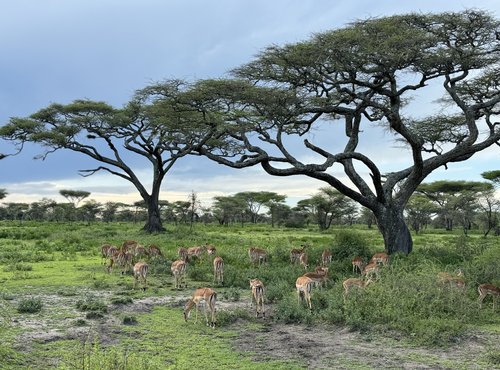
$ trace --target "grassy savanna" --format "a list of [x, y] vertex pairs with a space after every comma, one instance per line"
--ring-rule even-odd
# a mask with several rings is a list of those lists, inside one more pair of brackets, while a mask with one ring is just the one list
[[[500, 284], [500, 242], [496, 237], [483, 238], [478, 235], [463, 236], [458, 232], [427, 231], [414, 237], [416, 249], [408, 257], [393, 255], [390, 265], [383, 269], [379, 280], [360, 291], [353, 291], [344, 303], [342, 281], [353, 276], [351, 260], [356, 254], [367, 260], [372, 254], [383, 250], [381, 238], [377, 231], [361, 226], [319, 232], [315, 229], [287, 229], [258, 225], [223, 227], [212, 225], [195, 225], [194, 229], [170, 226], [165, 234], [148, 234], [140, 232], [136, 224], [20, 223], [0, 223], [0, 346], [1, 368], [120, 369], [181, 369], [197, 366], [208, 368], [382, 368], [387, 367], [456, 368], [494, 368], [500, 366], [500, 299], [494, 312], [491, 296], [486, 298], [480, 310], [476, 286], [482, 283]], [[122, 276], [117, 268], [111, 273], [106, 272], [100, 253], [100, 246], [105, 243], [120, 245], [128, 239], [160, 246], [165, 257], [149, 262], [148, 290], [134, 289], [131, 272]], [[304, 273], [304, 267], [290, 264], [289, 251], [305, 243], [312, 271], [324, 248], [333, 253], [327, 289], [312, 289], [312, 312], [296, 302], [295, 279]], [[177, 257], [177, 248], [208, 244], [214, 245], [225, 263], [224, 285], [212, 283], [212, 257], [205, 255], [188, 266], [188, 289], [174, 290], [169, 264]], [[194, 325], [194, 311], [188, 323], [183, 320], [182, 307], [195, 288], [201, 286], [212, 286], [218, 293], [216, 329], [206, 328], [202, 311], [198, 323]], [[250, 278], [260, 278], [266, 286], [266, 318], [255, 318], [250, 303]], [[437, 283], [437, 272], [453, 273], [463, 271], [465, 290]], [[248, 246], [257, 246], [268, 251], [270, 260], [260, 267], [251, 265], [247, 252]]]

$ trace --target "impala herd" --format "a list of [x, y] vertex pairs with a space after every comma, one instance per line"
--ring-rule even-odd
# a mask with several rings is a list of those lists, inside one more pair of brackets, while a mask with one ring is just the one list
[[[151, 260], [163, 256], [160, 248], [155, 245], [143, 246], [135, 241], [127, 240], [119, 247], [108, 244], [101, 245], [101, 254], [107, 271], [111, 274], [114, 266], [119, 266], [122, 275], [132, 270], [134, 280], [134, 290], [139, 282], [145, 291], [147, 287], [147, 277], [149, 266], [144, 260]], [[178, 259], [172, 262], [171, 267], [175, 289], [187, 288], [186, 273], [189, 262], [202, 258], [205, 252], [209, 256], [213, 256], [213, 282], [220, 285], [224, 284], [224, 262], [222, 257], [216, 255], [216, 248], [210, 245], [187, 248], [182, 247], [178, 248]], [[361, 257], [353, 257], [352, 262], [352, 270], [354, 274], [359, 273], [360, 277], [348, 278], [342, 281], [344, 303], [348, 298], [349, 292], [353, 289], [363, 289], [380, 279], [380, 273], [383, 268], [389, 265], [390, 259], [386, 253], [375, 253], [366, 264]], [[328, 281], [328, 270], [333, 258], [330, 250], [326, 249], [321, 253], [320, 264], [313, 272], [307, 272], [297, 278], [295, 284], [299, 305], [303, 302], [312, 310], [311, 295], [313, 288], [326, 286]], [[216, 327], [216, 306], [217, 293], [210, 287], [196, 289], [184, 307], [184, 320], [189, 320], [191, 309], [195, 307], [195, 323], [197, 322], [199, 305], [203, 303], [206, 322], [207, 326]], [[265, 293], [264, 283], [255, 277], [249, 281], [252, 295], [252, 304], [255, 304], [255, 317], [265, 317], [264, 301]], [[462, 270], [452, 274], [445, 272], [437, 273], [437, 282], [442, 286], [448, 286], [461, 289], [465, 287]], [[290, 264], [299, 264], [307, 271], [308, 267], [307, 245], [302, 245], [301, 248], [290, 250]], [[478, 287], [480, 307], [487, 295], [491, 295], [493, 299], [493, 310], [495, 310], [496, 299], [500, 296], [500, 288], [491, 284], [482, 284]], [[251, 265], [260, 266], [268, 261], [268, 254], [266, 250], [252, 246], [247, 250]], [[207, 316], [210, 310], [210, 322]]]

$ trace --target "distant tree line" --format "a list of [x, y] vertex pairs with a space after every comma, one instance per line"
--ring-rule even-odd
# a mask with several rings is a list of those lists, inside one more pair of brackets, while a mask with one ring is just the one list
[[[297, 228], [317, 226], [319, 230], [327, 230], [333, 225], [346, 225], [361, 224], [371, 228], [376, 225], [376, 218], [370, 210], [360, 206], [354, 201], [333, 188], [324, 187], [311, 197], [301, 200], [293, 207], [285, 203], [286, 196], [271, 192], [242, 192], [226, 196], [215, 196], [210, 206], [202, 206], [197, 194], [193, 191], [185, 201], [159, 201], [160, 213], [163, 222], [176, 225], [194, 225], [198, 223], [215, 223], [222, 226], [267, 223], [274, 227], [293, 227]], [[490, 178], [491, 182], [439, 181], [421, 184], [410, 200], [405, 210], [406, 221], [414, 232], [418, 233], [427, 228], [440, 228], [450, 231], [460, 227], [466, 236], [471, 229], [480, 230], [486, 235], [493, 231], [496, 236], [500, 234], [499, 214], [500, 210], [500, 202], [495, 196], [496, 180]], [[130, 204], [115, 202], [100, 203], [94, 200], [88, 200], [79, 206], [80, 202], [89, 196], [89, 192], [61, 190], [60, 194], [66, 197], [69, 202], [61, 203], [45, 198], [32, 204], [7, 202], [0, 206], [0, 220], [29, 220], [64, 222], [144, 222], [148, 218], [147, 206], [143, 200]], [[1, 189], [0, 195], [7, 196], [5, 189]]]

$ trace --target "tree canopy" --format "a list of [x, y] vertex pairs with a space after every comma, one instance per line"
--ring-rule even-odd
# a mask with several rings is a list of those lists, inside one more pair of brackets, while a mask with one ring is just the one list
[[[149, 217], [144, 229], [151, 232], [164, 231], [161, 221], [159, 207], [159, 192], [164, 177], [178, 159], [188, 154], [198, 145], [212, 137], [211, 127], [197, 125], [197, 120], [189, 118], [196, 110], [191, 107], [183, 107], [176, 97], [188, 87], [183, 81], [170, 80], [162, 83], [155, 84], [138, 91], [124, 108], [116, 109], [105, 103], [86, 100], [78, 100], [66, 105], [52, 104], [26, 118], [12, 118], [10, 122], [0, 128], [0, 137], [15, 142], [20, 151], [26, 141], [41, 144], [46, 150], [38, 156], [44, 160], [49, 154], [62, 149], [78, 152], [91, 158], [100, 163], [95, 168], [80, 170], [81, 175], [88, 176], [101, 171], [107, 172], [126, 180], [135, 186], [148, 208]], [[136, 161], [134, 156], [144, 159], [150, 164], [152, 172], [152, 185], [149, 191], [146, 187], [146, 180], [138, 177], [136, 169], [133, 165]]]
[[[273, 45], [264, 50], [252, 61], [234, 70], [233, 79], [200, 81], [187, 96], [193, 106], [201, 107], [205, 119], [218, 126], [218, 140], [207, 142], [199, 152], [218, 162], [238, 169], [259, 164], [271, 175], [280, 176], [305, 175], [322, 181], [374, 212], [387, 251], [409, 253], [412, 249], [412, 239], [402, 213], [406, 204], [420, 183], [436, 169], [470, 158], [473, 154], [499, 143], [500, 132], [496, 118], [499, 109], [500, 95], [498, 84], [500, 73], [500, 29], [498, 21], [485, 12], [469, 10], [460, 13], [410, 14], [360, 20], [340, 29], [319, 33], [305, 41], [281, 46]], [[399, 170], [388, 172], [360, 144], [367, 127], [387, 128], [393, 143], [407, 149], [407, 162]], [[438, 107], [424, 116], [427, 109], [416, 116], [410, 115], [412, 102], [431, 89], [441, 89], [441, 102], [446, 109]], [[319, 145], [314, 131], [329, 125], [344, 125], [345, 143], [340, 144], [340, 137], [330, 137], [329, 143]], [[298, 152], [290, 144], [293, 137], [301, 138], [305, 152]]]

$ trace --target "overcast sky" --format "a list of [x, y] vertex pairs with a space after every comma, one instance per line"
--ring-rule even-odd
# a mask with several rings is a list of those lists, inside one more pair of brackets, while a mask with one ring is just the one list
[[[413, 12], [461, 11], [471, 8], [486, 10], [499, 18], [500, 4], [498, 0], [467, 1], [319, 0], [104, 0], [0, 0], [0, 124], [6, 123], [10, 117], [28, 115], [54, 102], [65, 103], [82, 98], [104, 101], [117, 107], [124, 105], [135, 91], [153, 82], [169, 78], [200, 79], [212, 77], [224, 77], [229, 70], [250, 61], [263, 48], [272, 44], [280, 45], [305, 40], [314, 33], [337, 28], [357, 19]], [[45, 197], [61, 201], [59, 190], [66, 189], [91, 191], [91, 198], [100, 202], [113, 201], [133, 202], [141, 198], [126, 180], [102, 174], [82, 179], [78, 174], [79, 169], [93, 168], [95, 164], [81, 155], [68, 152], [55, 153], [43, 161], [32, 159], [41, 149], [32, 145], [19, 155], [0, 161], [0, 188], [5, 188], [9, 194], [3, 202], [32, 202]], [[287, 195], [290, 204], [312, 195], [325, 184], [303, 177], [278, 178], [267, 175], [259, 168], [232, 170], [200, 158], [180, 160], [164, 181], [161, 198], [168, 200], [186, 200], [189, 193], [194, 190], [206, 204], [214, 195], [227, 195], [242, 191], [272, 191]], [[450, 165], [448, 170], [437, 170], [427, 181], [446, 179], [481, 180], [480, 173], [486, 170], [498, 169], [498, 148], [477, 155], [469, 161]], [[401, 168], [397, 150], [393, 148], [384, 133], [373, 133], [366, 145], [375, 149], [371, 154], [385, 170]], [[151, 177], [149, 170], [137, 168], [143, 179]], [[0, 153], [9, 149], [5, 142], [0, 142]], [[385, 141], [384, 146], [375, 148], [372, 144]], [[327, 142], [333, 138], [319, 137]]]

